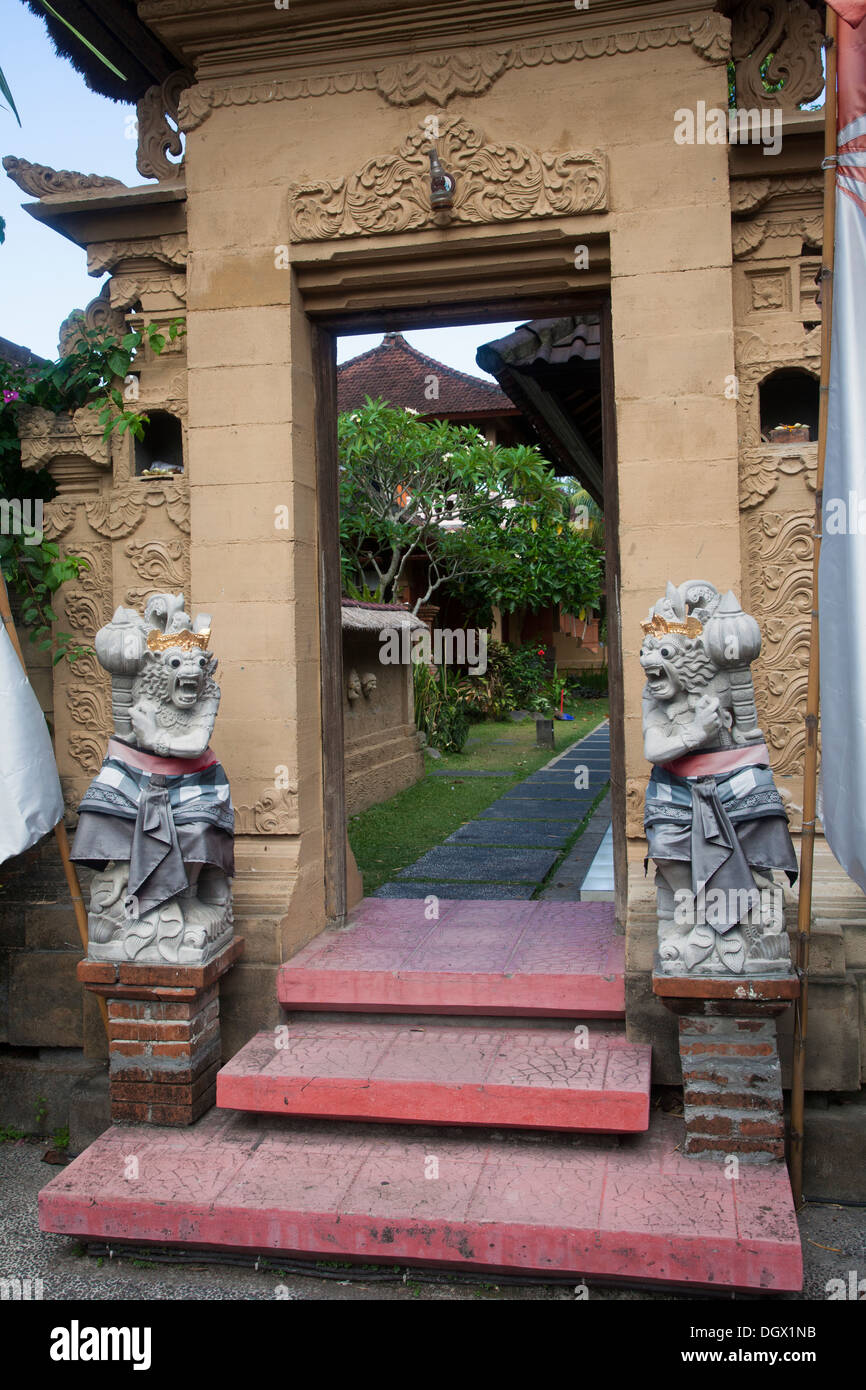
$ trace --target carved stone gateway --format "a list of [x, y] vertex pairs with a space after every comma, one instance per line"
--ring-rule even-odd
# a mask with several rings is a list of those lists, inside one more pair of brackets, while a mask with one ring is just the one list
[[97, 869], [91, 887], [88, 960], [203, 966], [224, 949], [232, 937], [233, 813], [226, 776], [208, 746], [221, 696], [213, 676], [217, 664], [209, 649], [209, 618], [201, 614], [193, 625], [180, 594], [156, 594], [147, 602], [143, 619], [135, 610], [118, 607], [111, 621], [96, 634], [95, 647], [100, 664], [111, 674], [114, 729], [102, 767], [84, 795], [72, 858]]
[[733, 593], [722, 594], [706, 581], [691, 581], [668, 589], [647, 615], [640, 658], [646, 679], [643, 701], [645, 756], [654, 766], [646, 797], [645, 820], [649, 855], [656, 864], [658, 923], [658, 973], [669, 975], [759, 976], [790, 974], [790, 946], [784, 923], [782, 892], [774, 883], [773, 870], [784, 870], [792, 883], [797, 876], [797, 863], [781, 799], [774, 783], [767, 750], [757, 719], [750, 666], [760, 652], [761, 636], [756, 621], [742, 611]]

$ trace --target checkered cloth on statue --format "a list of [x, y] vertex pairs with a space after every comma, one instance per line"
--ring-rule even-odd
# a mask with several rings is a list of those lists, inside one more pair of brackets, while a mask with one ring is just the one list
[[80, 806], [80, 819], [73, 846], [72, 859], [100, 870], [110, 861], [130, 863], [128, 892], [137, 898], [142, 913], [160, 905], [189, 887], [184, 862], [215, 865], [231, 878], [234, 873], [233, 846], [234, 815], [225, 771], [209, 748], [196, 759], [162, 758], [133, 748], [117, 738], [111, 738], [103, 765], [87, 790]]

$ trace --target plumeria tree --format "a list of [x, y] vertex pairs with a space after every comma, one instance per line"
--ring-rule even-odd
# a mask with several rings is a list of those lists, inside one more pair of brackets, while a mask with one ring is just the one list
[[571, 522], [571, 500], [538, 450], [528, 446], [504, 447], [493, 445], [472, 427], [420, 420], [415, 412], [368, 399], [363, 409], [341, 415], [338, 423], [343, 583], [347, 593], [377, 601], [396, 601], [406, 584], [410, 562], [426, 577], [414, 606], [415, 612], [446, 584], [452, 593], [459, 590], [467, 606], [538, 609], [557, 602], [570, 607], [596, 602], [602, 582], [599, 552]]

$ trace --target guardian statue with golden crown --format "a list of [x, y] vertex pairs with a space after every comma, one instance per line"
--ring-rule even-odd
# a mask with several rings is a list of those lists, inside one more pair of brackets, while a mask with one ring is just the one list
[[648, 855], [655, 863], [659, 931], [658, 972], [677, 975], [773, 975], [791, 972], [790, 947], [784, 924], [783, 891], [773, 875], [780, 869], [794, 883], [798, 869], [784, 808], [771, 771], [768, 751], [758, 724], [750, 666], [760, 652], [761, 634], [755, 619], [744, 612], [731, 591], [723, 595], [706, 581], [689, 581], [675, 587], [671, 582], [644, 622], [640, 659], [646, 680], [643, 696], [644, 752], [654, 769], [646, 792], [645, 815]]
[[194, 623], [185, 611], [183, 595], [155, 594], [147, 602], [143, 618], [135, 610], [119, 607], [94, 640], [99, 663], [111, 674], [114, 729], [103, 765], [84, 795], [72, 851], [72, 859], [95, 869], [88, 915], [88, 959], [161, 964], [202, 965], [219, 953], [231, 938], [234, 816], [226, 774], [209, 746], [221, 695], [214, 679], [217, 662], [210, 650], [210, 618], [201, 614]]

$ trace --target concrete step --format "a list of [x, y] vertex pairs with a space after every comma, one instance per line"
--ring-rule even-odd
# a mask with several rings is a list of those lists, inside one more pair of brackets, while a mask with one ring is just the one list
[[[649, 1132], [634, 1136], [540, 1136], [432, 1130], [258, 1116], [215, 1110], [184, 1130], [130, 1125], [110, 1129], [50, 1182], [39, 1195], [40, 1229], [74, 1238], [216, 1250], [239, 1250], [306, 1258], [496, 1271], [708, 1289], [774, 1292], [799, 1290], [802, 1277], [800, 1247], [786, 1170], [782, 1164], [740, 1165], [738, 1179], [731, 1181], [722, 1164], [682, 1155], [683, 1121], [654, 1113]], [[129, 1154], [137, 1158], [137, 1180], [129, 1181]]]
[[590, 1032], [586, 1026], [547, 1028], [460, 1027], [429, 1022], [408, 1026], [403, 1022], [373, 1023], [363, 1019], [350, 1023], [300, 1021], [254, 1037], [217, 1075], [217, 1105], [223, 1108], [272, 1114], [396, 1122], [496, 1126], [599, 1132], [636, 1132], [646, 1130], [649, 1120], [650, 1046], [628, 1044], [621, 1033]]
[[424, 899], [364, 899], [345, 928], [325, 931], [279, 969], [277, 998], [286, 1009], [539, 1016], [579, 1018], [618, 1018], [624, 1016], [624, 937], [616, 933], [613, 905], [608, 903], [508, 902], [439, 899], [433, 894]]

